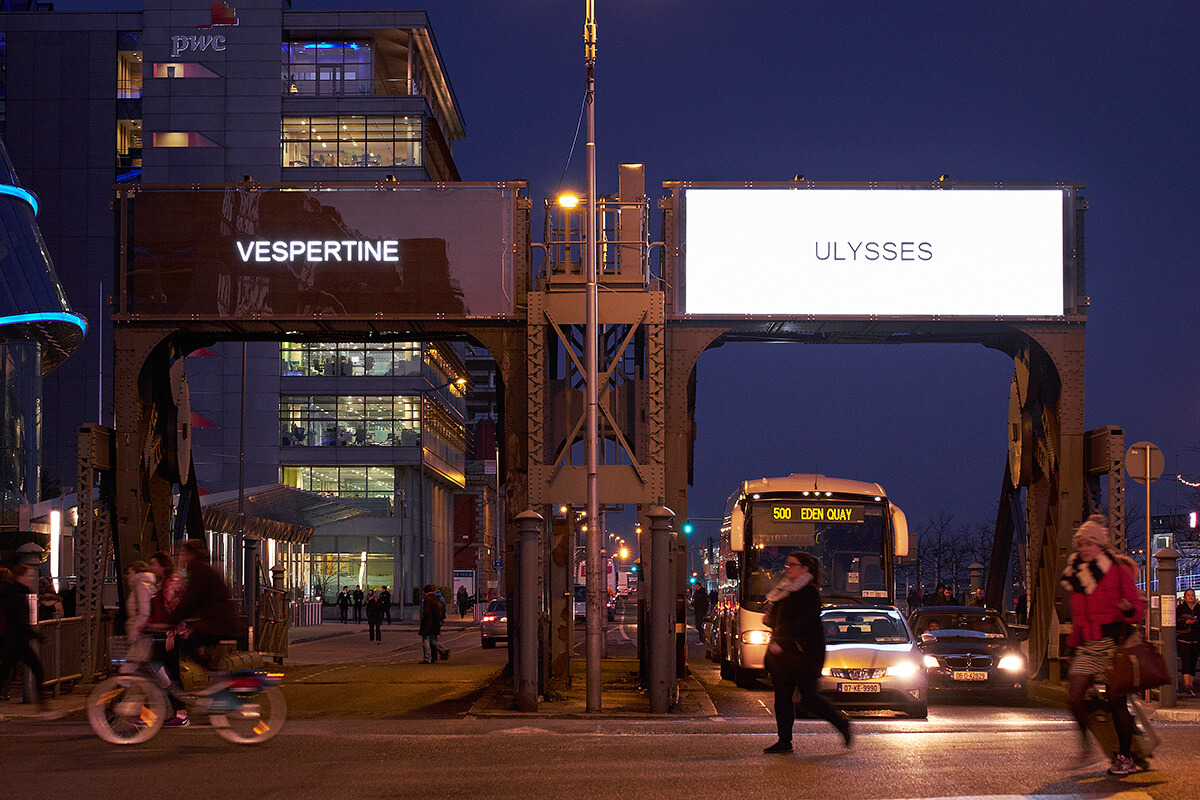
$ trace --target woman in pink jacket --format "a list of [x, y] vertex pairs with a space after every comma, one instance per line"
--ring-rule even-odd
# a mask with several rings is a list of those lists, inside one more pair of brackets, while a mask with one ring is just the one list
[[[1105, 516], [1093, 515], [1076, 530], [1073, 538], [1074, 552], [1069, 558], [1060, 582], [1069, 591], [1072, 614], [1072, 631], [1067, 641], [1071, 653], [1068, 700], [1070, 708], [1079, 726], [1081, 759], [1089, 758], [1091, 752], [1087, 731], [1089, 713], [1085, 701], [1086, 692], [1097, 679], [1103, 681], [1119, 641], [1126, 637], [1145, 609], [1134, 580], [1139, 571], [1135, 562], [1113, 550]], [[1109, 697], [1119, 749], [1109, 770], [1110, 775], [1127, 775], [1138, 771], [1131, 752], [1133, 724], [1126, 697]]]

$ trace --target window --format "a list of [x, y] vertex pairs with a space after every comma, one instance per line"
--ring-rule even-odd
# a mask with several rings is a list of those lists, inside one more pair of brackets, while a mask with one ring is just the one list
[[371, 42], [367, 41], [294, 41], [282, 43], [282, 77], [284, 94], [308, 96], [335, 95], [373, 95]]
[[117, 99], [137, 99], [142, 97], [142, 54], [139, 42], [139, 34], [135, 32], [118, 32], [117, 84]]
[[298, 489], [335, 497], [361, 497], [393, 499], [396, 491], [395, 476], [396, 468], [389, 466], [283, 466], [283, 483]]
[[411, 342], [355, 343], [304, 343], [284, 342], [281, 346], [281, 375], [286, 376], [408, 376], [421, 374], [420, 345]]
[[421, 443], [419, 397], [382, 395], [378, 396], [284, 396], [280, 398], [280, 425], [281, 445], [285, 447], [314, 446], [415, 446]]
[[281, 131], [281, 165], [285, 167], [379, 167], [420, 166], [422, 162], [422, 121], [420, 117], [331, 116], [327, 117], [283, 117]]

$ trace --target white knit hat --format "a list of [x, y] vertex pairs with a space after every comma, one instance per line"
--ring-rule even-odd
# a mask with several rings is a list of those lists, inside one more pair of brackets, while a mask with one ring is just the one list
[[1098, 545], [1103, 548], [1108, 548], [1112, 545], [1110, 535], [1106, 525], [1107, 521], [1105, 516], [1098, 514], [1092, 514], [1074, 533], [1072, 542], [1074, 548], [1078, 549], [1081, 545], [1089, 543]]

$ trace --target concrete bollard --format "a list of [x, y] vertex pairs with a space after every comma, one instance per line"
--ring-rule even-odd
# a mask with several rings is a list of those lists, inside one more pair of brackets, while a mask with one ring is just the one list
[[1170, 547], [1161, 549], [1153, 554], [1157, 561], [1158, 597], [1160, 616], [1160, 652], [1167, 665], [1171, 678], [1170, 683], [1159, 689], [1160, 708], [1174, 708], [1177, 702], [1178, 663], [1175, 614], [1177, 603], [1175, 594], [1178, 552]]
[[541, 579], [538, 556], [538, 540], [544, 521], [543, 516], [529, 509], [517, 515], [519, 543], [517, 626], [517, 639], [515, 673], [518, 709], [523, 712], [536, 712], [538, 708], [538, 656], [539, 648], [538, 633], [539, 615], [538, 595]]
[[649, 696], [651, 713], [664, 713], [668, 712], [675, 685], [675, 632], [674, 589], [670, 553], [673, 512], [666, 507], [653, 507], [647, 513], [650, 523], [651, 552], [650, 599], [650, 620], [651, 634], [649, 638], [650, 669], [649, 674]]

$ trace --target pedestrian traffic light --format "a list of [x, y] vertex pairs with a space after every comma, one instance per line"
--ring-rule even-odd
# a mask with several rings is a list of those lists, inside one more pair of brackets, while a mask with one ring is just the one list
[[690, 535], [693, 530], [693, 526], [691, 522], [685, 521], [682, 526], [682, 532], [686, 535]]

